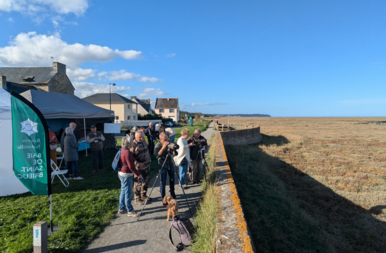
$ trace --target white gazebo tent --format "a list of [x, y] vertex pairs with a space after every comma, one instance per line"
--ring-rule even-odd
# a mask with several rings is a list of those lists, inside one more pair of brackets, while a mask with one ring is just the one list
[[13, 171], [13, 162], [12, 145], [13, 147], [12, 138], [12, 126], [11, 103], [11, 97], [9, 93], [0, 87], [0, 138], [1, 142], [0, 149], [0, 196], [4, 196], [24, 193], [29, 191], [19, 180], [15, 175]]

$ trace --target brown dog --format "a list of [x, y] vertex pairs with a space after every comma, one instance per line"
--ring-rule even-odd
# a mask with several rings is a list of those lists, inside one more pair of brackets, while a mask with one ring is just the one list
[[173, 219], [174, 218], [178, 212], [178, 202], [174, 199], [173, 199], [171, 195], [166, 195], [163, 200], [163, 203], [167, 203], [168, 204], [167, 209], [167, 221], [169, 221], [169, 218], [171, 214]]

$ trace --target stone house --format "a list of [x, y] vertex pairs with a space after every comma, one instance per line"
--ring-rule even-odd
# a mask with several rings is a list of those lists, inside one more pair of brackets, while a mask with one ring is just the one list
[[139, 108], [138, 103], [135, 102], [123, 96], [116, 93], [109, 93], [97, 93], [82, 99], [94, 105], [105, 109], [114, 111], [115, 119], [115, 123], [124, 123], [129, 122], [132, 120], [138, 120], [138, 114], [137, 112]]
[[25, 91], [30, 89], [41, 90], [49, 92], [56, 92], [58, 93], [74, 95], [74, 91], [75, 89], [68, 77], [66, 73], [66, 65], [58, 62], [53, 62], [53, 67], [0, 67], [0, 86], [9, 92], [13, 91], [20, 94]]
[[178, 96], [177, 98], [157, 98], [156, 100], [155, 109], [155, 113], [158, 114], [162, 115], [162, 117], [166, 118], [170, 118], [178, 122], [180, 119], [180, 112], [178, 100]]
[[139, 99], [135, 96], [131, 96], [131, 100], [137, 103], [138, 103], [138, 112], [137, 110], [138, 115], [154, 114], [153, 110], [151, 108], [151, 103], [150, 98], [148, 99]]

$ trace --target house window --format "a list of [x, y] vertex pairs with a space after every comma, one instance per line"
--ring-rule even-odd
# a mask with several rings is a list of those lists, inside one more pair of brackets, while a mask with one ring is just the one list
[[127, 119], [130, 120], [131, 116], [128, 116]]
[[136, 116], [133, 116], [133, 119], [136, 120]]
[[164, 111], [164, 109], [159, 109], [159, 113], [163, 113]]
[[170, 114], [171, 113], [174, 113], [174, 109], [169, 109]]
[[128, 109], [131, 109], [131, 105], [129, 103], [128, 105]]

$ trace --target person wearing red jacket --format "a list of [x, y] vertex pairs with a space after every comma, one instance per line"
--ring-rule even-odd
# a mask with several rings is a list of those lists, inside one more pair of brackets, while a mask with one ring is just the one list
[[121, 153], [120, 157], [122, 165], [121, 171], [118, 172], [118, 176], [121, 182], [121, 191], [119, 201], [119, 209], [118, 213], [123, 214], [127, 213], [128, 217], [137, 217], [137, 214], [134, 209], [131, 203], [131, 198], [133, 191], [133, 177], [134, 173], [141, 181], [142, 177], [139, 171], [135, 167], [135, 161], [133, 153], [129, 150], [133, 147], [133, 140], [130, 136], [126, 136], [122, 138]]

